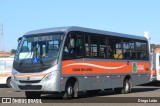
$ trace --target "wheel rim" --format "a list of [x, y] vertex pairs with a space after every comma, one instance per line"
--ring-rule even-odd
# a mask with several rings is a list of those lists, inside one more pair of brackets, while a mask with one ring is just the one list
[[72, 86], [69, 86], [67, 90], [68, 95], [71, 96], [72, 96], [73, 92]]
[[125, 91], [129, 91], [129, 87], [130, 89], [129, 85], [129, 84], [130, 83], [126, 82], [125, 87]]

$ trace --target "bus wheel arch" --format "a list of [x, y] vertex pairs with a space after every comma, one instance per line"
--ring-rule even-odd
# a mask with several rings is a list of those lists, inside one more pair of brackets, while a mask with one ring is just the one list
[[9, 76], [6, 81], [7, 86], [10, 88], [11, 88], [11, 76]]
[[73, 97], [78, 97], [79, 85], [78, 79], [75, 77], [69, 77], [66, 82], [65, 85], [65, 92], [63, 98], [65, 99], [69, 99]]
[[124, 80], [129, 79], [127, 80], [132, 80], [131, 76], [129, 74], [125, 76]]

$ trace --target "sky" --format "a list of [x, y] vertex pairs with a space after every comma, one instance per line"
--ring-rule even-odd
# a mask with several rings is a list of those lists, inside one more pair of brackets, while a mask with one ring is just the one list
[[160, 44], [160, 0], [0, 0], [0, 25], [4, 24], [3, 25], [3, 48], [0, 46], [4, 51], [9, 51], [17, 48], [17, 39], [22, 36], [27, 32], [33, 30], [45, 28], [59, 27], [64, 26], [78, 26], [109, 31], [122, 33], [136, 35], [140, 36], [144, 36], [144, 31], [148, 31], [151, 39], [151, 43]]

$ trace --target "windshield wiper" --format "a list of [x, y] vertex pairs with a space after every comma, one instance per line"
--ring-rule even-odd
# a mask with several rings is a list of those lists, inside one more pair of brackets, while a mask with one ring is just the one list
[[23, 63], [23, 58], [19, 64], [19, 67], [21, 67]]
[[39, 58], [40, 60], [40, 64], [44, 66], [44, 63], [41, 57]]

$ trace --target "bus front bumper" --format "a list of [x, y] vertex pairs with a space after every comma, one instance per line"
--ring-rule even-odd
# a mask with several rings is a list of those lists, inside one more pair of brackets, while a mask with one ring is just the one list
[[58, 83], [58, 81], [56, 82], [54, 78], [50, 80], [46, 81], [40, 80], [42, 81], [36, 82], [32, 81], [35, 83], [29, 83], [26, 81], [21, 81], [15, 80], [12, 76], [11, 80], [11, 84], [13, 91], [17, 92], [24, 91], [33, 91], [48, 92], [60, 92], [60, 84], [56, 84]]

